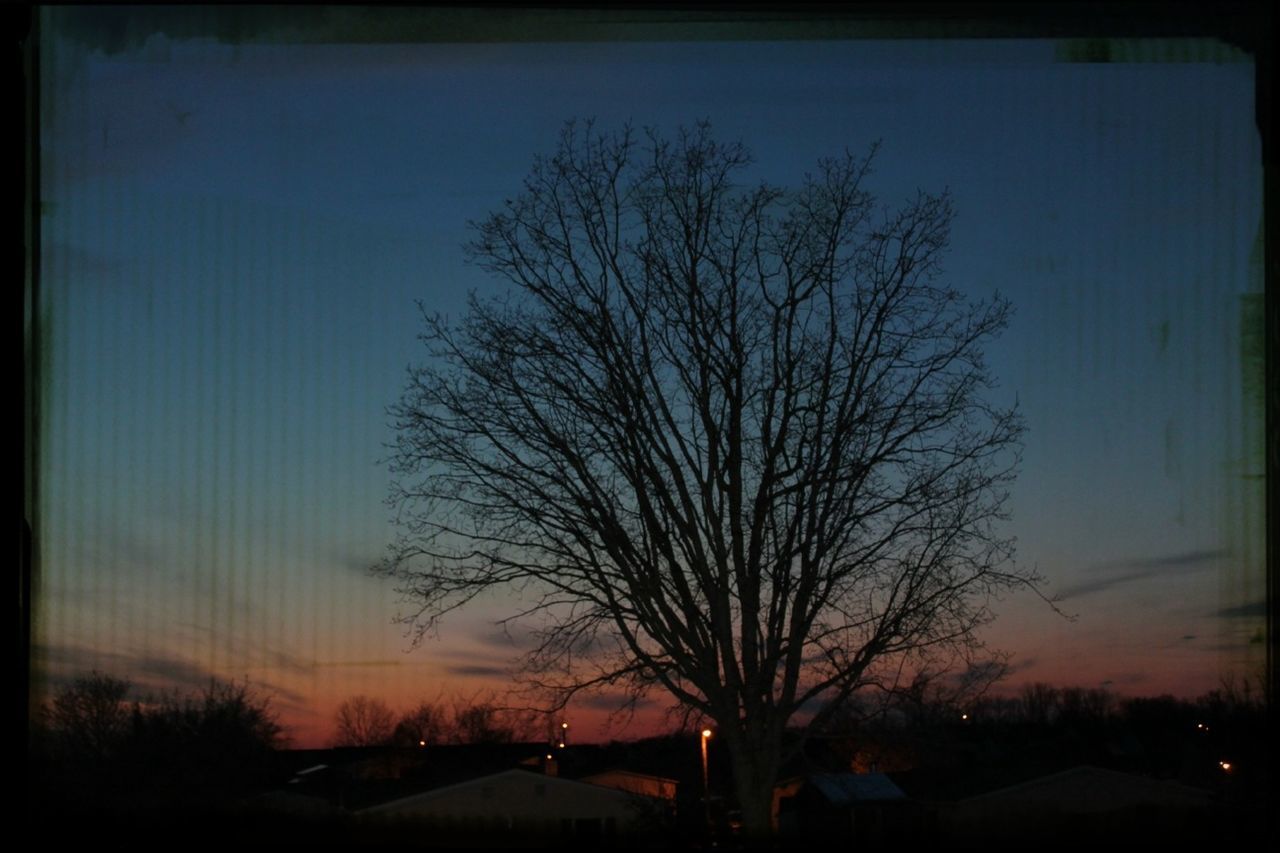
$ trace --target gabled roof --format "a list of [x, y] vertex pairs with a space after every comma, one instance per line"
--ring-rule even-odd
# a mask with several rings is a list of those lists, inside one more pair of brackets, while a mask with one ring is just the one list
[[978, 803], [990, 801], [1049, 801], [1087, 808], [1106, 808], [1138, 803], [1160, 803], [1192, 805], [1207, 804], [1212, 798], [1211, 792], [1170, 781], [1153, 779], [1093, 766], [1083, 765], [964, 799], [961, 803]]
[[590, 783], [592, 779], [599, 777], [610, 776], [623, 776], [646, 780], [651, 780], [664, 783], [678, 784], [678, 780], [673, 778], [648, 774], [620, 768], [610, 768], [605, 770], [593, 773], [579, 778], [581, 781]]
[[599, 792], [606, 796], [615, 795], [625, 801], [634, 799], [637, 795], [615, 789], [589, 783], [548, 776], [517, 768], [470, 779], [466, 781], [433, 789], [373, 806], [362, 810], [367, 813], [374, 813], [382, 811], [395, 811], [403, 807], [427, 803], [437, 799], [451, 796], [467, 789], [490, 785], [498, 781], [514, 778], [534, 780], [550, 788], [566, 790]]
[[832, 805], [840, 807], [853, 805], [862, 802], [875, 802], [906, 799], [904, 792], [886, 775], [882, 773], [857, 774], [853, 773], [832, 773], [830, 774], [816, 774], [809, 777], [809, 782]]

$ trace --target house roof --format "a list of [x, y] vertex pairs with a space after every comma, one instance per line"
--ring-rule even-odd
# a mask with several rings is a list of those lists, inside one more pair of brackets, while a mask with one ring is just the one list
[[809, 781], [819, 793], [834, 806], [848, 806], [856, 803], [906, 799], [904, 792], [886, 775], [882, 773], [857, 774], [853, 773], [833, 773], [829, 774], [816, 774], [809, 777]]
[[673, 778], [644, 773], [618, 768], [610, 768], [608, 769], [580, 777], [580, 780], [589, 783], [593, 779], [606, 776], [623, 776], [666, 783], [677, 784], [679, 780]]
[[378, 804], [362, 810], [368, 813], [375, 813], [383, 811], [396, 811], [406, 806], [416, 805], [451, 796], [466, 789], [485, 786], [500, 780], [512, 778], [527, 779], [536, 778], [539, 783], [551, 788], [608, 792], [606, 795], [615, 795], [624, 800], [629, 800], [636, 795], [603, 786], [552, 776], [545, 776], [522, 769], [511, 769], [445, 786]]
[[1182, 804], [1190, 806], [1207, 804], [1212, 798], [1211, 792], [1169, 781], [1153, 779], [1094, 766], [1083, 765], [968, 798], [960, 802], [974, 804], [1016, 801], [1021, 802], [1045, 801], [1087, 810], [1111, 808], [1140, 803]]

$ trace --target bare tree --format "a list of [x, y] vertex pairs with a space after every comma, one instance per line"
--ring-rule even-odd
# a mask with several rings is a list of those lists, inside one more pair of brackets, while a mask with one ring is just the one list
[[420, 639], [447, 612], [496, 587], [522, 597], [521, 620], [536, 620], [537, 643], [526, 661], [533, 685], [553, 691], [560, 706], [582, 688], [626, 688], [631, 701], [658, 687], [689, 713], [714, 722], [729, 753], [748, 831], [768, 831], [771, 794], [789, 724], [819, 724], [856, 689], [887, 686], [956, 654], [974, 656], [991, 597], [1036, 579], [1009, 563], [1012, 542], [996, 533], [1017, 463], [1022, 423], [1014, 410], [989, 403], [983, 345], [1006, 326], [1010, 306], [1001, 298], [971, 302], [938, 281], [953, 211], [948, 196], [920, 194], [895, 212], [880, 208], [864, 187], [872, 156], [824, 159], [796, 190], [741, 181], [752, 161], [743, 145], [716, 142], [705, 123], [669, 142], [656, 135], [604, 134], [569, 123], [553, 156], [536, 159], [521, 193], [475, 228], [468, 259], [513, 286], [510, 294], [487, 300], [472, 296], [466, 317], [456, 324], [423, 308], [428, 363], [412, 370], [402, 399], [390, 409], [397, 435], [392, 462], [401, 535], [379, 570], [396, 579], [411, 608], [400, 615]]
[[512, 743], [516, 738], [516, 729], [505, 716], [495, 705], [488, 703], [460, 703], [455, 706], [452, 724], [452, 740], [456, 743], [466, 744], [497, 743]]
[[1024, 720], [1041, 726], [1047, 725], [1056, 719], [1060, 710], [1061, 690], [1055, 686], [1042, 682], [1037, 682], [1030, 684], [1024, 685], [1021, 695], [1021, 701]]
[[383, 745], [391, 742], [395, 729], [395, 718], [393, 712], [382, 700], [360, 695], [345, 700], [339, 707], [335, 716], [337, 731], [335, 746], [368, 746]]
[[1065, 687], [1059, 691], [1059, 719], [1072, 724], [1092, 726], [1102, 725], [1112, 713], [1117, 703], [1114, 694], [1104, 688]]
[[107, 758], [117, 751], [128, 731], [130, 719], [130, 707], [126, 700], [132, 686], [130, 681], [95, 671], [89, 674], [78, 676], [68, 685], [57, 692], [45, 710], [45, 718], [59, 745], [69, 754], [97, 760]]
[[448, 712], [439, 704], [423, 700], [419, 705], [403, 714], [394, 729], [393, 740], [398, 746], [424, 746], [437, 744], [443, 742], [450, 728]]

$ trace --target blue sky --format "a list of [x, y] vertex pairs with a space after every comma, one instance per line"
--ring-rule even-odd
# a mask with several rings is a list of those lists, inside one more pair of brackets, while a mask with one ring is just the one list
[[987, 639], [1015, 653], [1016, 678], [1191, 695], [1259, 667], [1262, 586], [1261, 412], [1245, 393], [1257, 380], [1242, 344], [1252, 294], [1260, 293], [1261, 179], [1251, 63], [1225, 46], [1208, 46], [1218, 62], [1065, 63], [1055, 42], [663, 42], [382, 45], [236, 45], [159, 36], [112, 55], [58, 35], [58, 10], [47, 10], [42, 96], [43, 293], [47, 399], [41, 518], [43, 585], [36, 637], [50, 678], [97, 666], [154, 688], [195, 684], [208, 676], [247, 677], [273, 691], [301, 742], [326, 738], [334, 703], [363, 691], [406, 706], [413, 699], [499, 688], [515, 647], [490, 624], [508, 603], [495, 598], [445, 624], [439, 639], [408, 651], [392, 590], [364, 572], [391, 539], [383, 445], [390, 439], [385, 412], [420, 353], [415, 300], [457, 314], [469, 289], [490, 292], [498, 285], [462, 262], [468, 226], [517, 192], [534, 154], [551, 151], [565, 119], [592, 117], [605, 129], [629, 122], [670, 132], [701, 119], [754, 151], [753, 176], [792, 185], [821, 158], [883, 142], [871, 186], [885, 204], [948, 187], [958, 212], [946, 265], [948, 280], [974, 297], [1007, 294], [1017, 316], [987, 355], [1006, 399], [1017, 398], [1030, 429], [1006, 531], [1018, 537], [1018, 561], [1038, 568], [1076, 621], [1062, 621], [1031, 595], [1005, 601]]

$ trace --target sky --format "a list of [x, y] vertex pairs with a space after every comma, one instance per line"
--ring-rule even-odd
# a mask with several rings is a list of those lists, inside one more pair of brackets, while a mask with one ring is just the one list
[[[229, 43], [156, 34], [116, 51], [67, 33], [62, 9], [43, 9], [40, 109], [42, 420], [35, 666], [46, 691], [91, 668], [132, 679], [139, 693], [200, 688], [210, 677], [246, 679], [270, 697], [297, 746], [326, 744], [338, 702], [363, 692], [402, 710], [422, 699], [505, 695], [520, 639], [495, 624], [514, 604], [497, 594], [447, 619], [436, 635], [415, 648], [393, 617], [403, 609], [389, 583], [368, 573], [395, 535], [387, 494], [387, 411], [423, 354], [416, 303], [459, 317], [468, 292], [495, 293], [502, 286], [462, 259], [469, 226], [517, 192], [535, 154], [551, 152], [565, 119], [593, 117], [606, 130], [628, 123], [669, 133], [702, 119], [755, 153], [754, 176], [793, 186], [822, 158], [881, 144], [870, 186], [886, 204], [947, 187], [958, 212], [945, 265], [948, 282], [975, 298], [1005, 294], [1017, 312], [1007, 332], [986, 350], [1001, 402], [1017, 401], [1029, 429], [1004, 531], [1018, 538], [1017, 561], [1040, 572], [1068, 620], [1027, 592], [1004, 599], [983, 639], [1014, 656], [1003, 691], [1033, 681], [1190, 696], [1260, 671], [1264, 654], [1261, 359], [1261, 173], [1250, 58], [1218, 42], [1128, 44], [1128, 62], [1073, 62], [1069, 44], [1045, 41], [734, 41], [368, 44]], [[567, 713], [584, 740], [647, 734], [666, 726], [659, 704], [643, 708], [629, 729], [604, 728], [609, 696], [573, 704]]]

